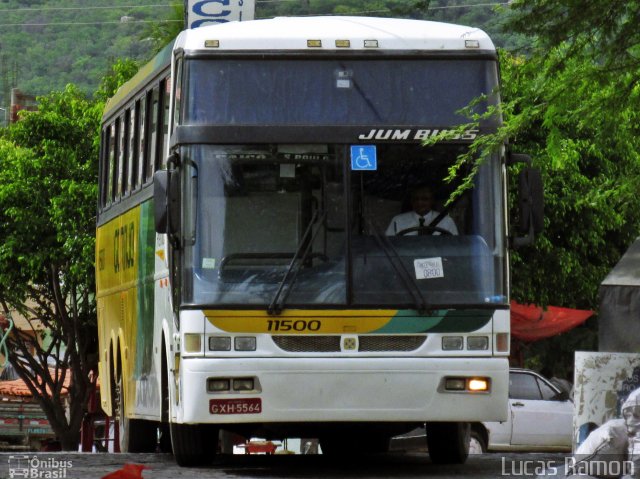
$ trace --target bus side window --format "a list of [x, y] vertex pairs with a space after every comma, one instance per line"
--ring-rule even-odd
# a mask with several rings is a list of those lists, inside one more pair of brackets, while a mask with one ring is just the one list
[[127, 192], [128, 151], [128, 131], [130, 110], [127, 109], [121, 117], [121, 125], [119, 139], [119, 173], [118, 177], [119, 185], [118, 192], [121, 197], [125, 196]]
[[135, 189], [136, 183], [136, 158], [137, 154], [136, 139], [136, 104], [133, 104], [128, 112], [129, 117], [128, 126], [127, 151], [127, 169], [126, 173], [127, 181], [126, 187], [127, 193], [131, 193]]
[[101, 134], [100, 168], [99, 175], [99, 183], [100, 193], [99, 209], [101, 210], [105, 208], [107, 204], [107, 193], [109, 157], [109, 141], [110, 127], [103, 128]]
[[147, 143], [147, 154], [145, 160], [144, 180], [146, 182], [152, 179], [158, 151], [157, 151], [159, 128], [158, 118], [159, 110], [159, 88], [155, 87], [152, 91], [148, 93], [147, 100], [150, 103], [149, 108], [149, 113]]
[[106, 199], [108, 203], [112, 203], [114, 199], [114, 188], [116, 165], [116, 123], [112, 123], [109, 128], [108, 157], [107, 193]]
[[169, 102], [171, 87], [171, 81], [170, 77], [166, 77], [161, 83], [161, 89], [162, 95], [161, 99], [162, 117], [161, 124], [162, 128], [161, 145], [160, 150], [161, 154], [159, 161], [156, 165], [156, 169], [165, 169], [166, 167], [168, 134], [169, 128], [169, 116], [170, 102]]
[[138, 103], [138, 152], [137, 184], [141, 186], [144, 182], [144, 172], [146, 157], [147, 128], [146, 122], [147, 114], [146, 109], [147, 105], [146, 96], [143, 96]]
[[182, 59], [177, 59], [175, 67], [175, 75], [176, 79], [174, 91], [174, 95], [173, 116], [171, 129], [172, 133], [176, 125], [180, 124], [182, 117], [181, 105], [182, 93], [182, 80], [183, 76], [182, 65], [183, 64]]

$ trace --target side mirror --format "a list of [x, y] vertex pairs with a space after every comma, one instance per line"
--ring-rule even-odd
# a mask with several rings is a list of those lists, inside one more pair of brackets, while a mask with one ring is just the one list
[[552, 399], [557, 401], [561, 401], [562, 402], [570, 400], [570, 396], [569, 393], [563, 390], [556, 394]]
[[176, 170], [171, 171], [165, 170], [159, 170], [154, 173], [154, 210], [155, 228], [157, 233], [168, 234], [176, 234], [179, 230], [179, 198], [180, 176]]
[[157, 233], [165, 234], [168, 233], [168, 195], [170, 176], [170, 172], [166, 170], [159, 170], [154, 173], [154, 207], [155, 229]]
[[[526, 166], [519, 174], [518, 180], [519, 224], [519, 233], [524, 236], [513, 237], [512, 244], [515, 247], [524, 246], [532, 243], [535, 235], [542, 232], [544, 223], [544, 200], [543, 183], [541, 173], [539, 169]], [[521, 162], [531, 165], [531, 159], [528, 155], [516, 154], [510, 155], [510, 164]]]
[[532, 229], [535, 234], [542, 232], [544, 224], [543, 217], [544, 205], [543, 186], [541, 174], [538, 169], [530, 168], [526, 168], [519, 173], [519, 188], [520, 196], [519, 200], [520, 214], [520, 232], [525, 233]]

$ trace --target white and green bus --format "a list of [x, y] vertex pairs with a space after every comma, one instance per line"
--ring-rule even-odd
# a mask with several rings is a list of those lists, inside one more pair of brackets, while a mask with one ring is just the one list
[[[507, 165], [522, 157], [508, 154], [504, 148], [479, 165], [472, 187], [452, 202], [446, 202], [460, 182], [443, 182], [449, 169], [477, 136], [497, 130], [501, 119], [495, 116], [429, 147], [421, 141], [469, 121], [459, 111], [476, 100], [477, 113], [498, 103], [499, 68], [494, 45], [484, 32], [468, 27], [413, 20], [349, 17], [307, 17], [233, 22], [186, 31], [118, 91], [106, 108], [103, 119], [96, 257], [102, 407], [117, 419], [120, 450], [153, 451], [160, 430], [162, 447], [171, 448], [180, 465], [199, 465], [215, 456], [220, 431], [267, 438], [316, 437], [325, 453], [386, 451], [391, 437], [426, 423], [430, 456], [436, 462], [464, 462], [468, 451], [469, 423], [507, 419], [509, 334]], [[429, 189], [437, 211], [428, 222], [391, 229], [394, 218], [411, 207], [411, 191]], [[529, 192], [523, 197], [523, 221], [531, 239], [539, 211]]]

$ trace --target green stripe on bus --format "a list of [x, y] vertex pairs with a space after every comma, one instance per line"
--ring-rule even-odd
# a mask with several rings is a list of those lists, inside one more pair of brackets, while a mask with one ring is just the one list
[[385, 326], [371, 333], [374, 334], [386, 334], [393, 333], [398, 334], [421, 333], [465, 333], [475, 331], [486, 325], [492, 318], [494, 311], [490, 310], [435, 310], [428, 316], [421, 316], [416, 311], [408, 310], [400, 310]]
[[154, 283], [155, 261], [155, 232], [153, 214], [152, 201], [148, 201], [140, 205], [140, 225], [138, 241], [138, 262], [137, 315], [137, 336], [135, 368], [136, 375], [150, 374], [152, 369], [153, 354], [154, 308]]

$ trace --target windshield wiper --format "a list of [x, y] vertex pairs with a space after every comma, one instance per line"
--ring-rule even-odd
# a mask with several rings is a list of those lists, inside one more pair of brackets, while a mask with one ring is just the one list
[[366, 219], [380, 247], [383, 251], [389, 261], [401, 278], [404, 285], [408, 292], [413, 296], [415, 308], [420, 314], [426, 314], [431, 308], [424, 296], [416, 279], [412, 276], [399, 255], [396, 249], [385, 234], [383, 234], [371, 218], [367, 217]]
[[[319, 219], [322, 223], [327, 215], [327, 211], [320, 213], [320, 210], [316, 210], [298, 245], [295, 253], [274, 296], [267, 309], [267, 313], [271, 315], [277, 315], [281, 313], [286, 300], [296, 280], [300, 270], [310, 252], [315, 239], [321, 228], [317, 228], [316, 231], [311, 234], [313, 230], [313, 226]], [[289, 276], [294, 269], [298, 257], [301, 257], [289, 283], [287, 284]], [[287, 290], [283, 293], [285, 286], [288, 286]], [[303, 248], [305, 248], [304, 253], [301, 255]], [[279, 299], [282, 294], [282, 300]]]

